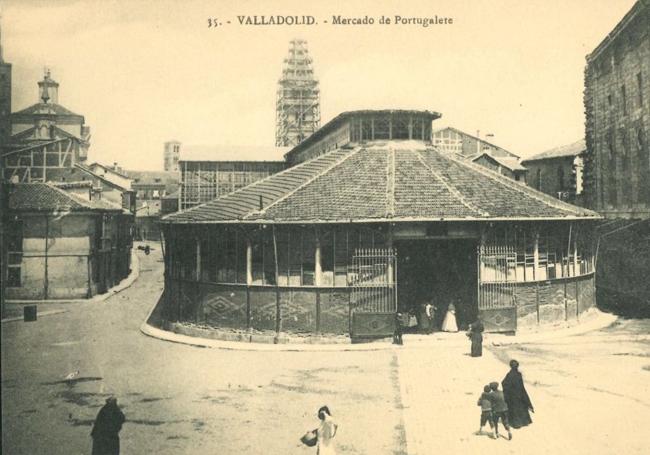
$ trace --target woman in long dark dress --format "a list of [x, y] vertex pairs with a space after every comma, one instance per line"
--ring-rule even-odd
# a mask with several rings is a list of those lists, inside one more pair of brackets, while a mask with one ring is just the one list
[[482, 334], [484, 330], [484, 326], [480, 319], [471, 324], [469, 330], [467, 334], [471, 341], [471, 357], [478, 357], [482, 356], [482, 343], [483, 339]]
[[525, 388], [522, 375], [518, 370], [519, 363], [515, 360], [511, 360], [510, 365], [511, 369], [507, 374], [502, 382], [503, 391], [505, 400], [508, 406], [508, 415], [510, 425], [515, 428], [520, 428], [528, 425], [532, 423], [529, 411], [535, 412], [533, 406]]
[[125, 420], [125, 416], [117, 405], [117, 400], [113, 397], [106, 398], [106, 404], [102, 407], [97, 416], [91, 434], [93, 440], [92, 455], [119, 455], [120, 451], [120, 444], [119, 433]]

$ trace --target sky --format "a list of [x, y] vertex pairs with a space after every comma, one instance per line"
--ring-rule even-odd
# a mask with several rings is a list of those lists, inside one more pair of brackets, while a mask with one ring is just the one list
[[[635, 0], [360, 0], [356, 1], [84, 0], [2, 0], [2, 43], [5, 60], [13, 64], [12, 110], [16, 111], [38, 102], [37, 81], [42, 78], [45, 65], [59, 84], [59, 103], [84, 117], [92, 132], [89, 160], [136, 169], [162, 170], [163, 143], [173, 138], [187, 144], [273, 145], [275, 141], [275, 108], [277, 84], [291, 38], [307, 39], [321, 93], [321, 125], [345, 110], [386, 108], [425, 109], [443, 113], [433, 127], [452, 126], [472, 134], [494, 134], [490, 141], [523, 157], [584, 138], [583, 88], [585, 56], [597, 46], [633, 5]], [[238, 15], [312, 15], [318, 23], [310, 26], [239, 26]], [[453, 25], [378, 25], [379, 17], [449, 17]], [[333, 25], [332, 16], [374, 18], [374, 25]], [[223, 26], [208, 28], [208, 19], [216, 18]]]

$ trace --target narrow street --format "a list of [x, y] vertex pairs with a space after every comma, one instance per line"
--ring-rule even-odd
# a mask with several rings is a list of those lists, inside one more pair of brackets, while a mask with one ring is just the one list
[[[313, 450], [300, 445], [299, 437], [317, 426], [316, 410], [326, 403], [340, 424], [339, 447], [343, 453], [404, 453], [401, 413], [395, 402], [398, 393], [396, 365], [391, 351], [369, 353], [245, 352], [197, 348], [153, 339], [138, 330], [162, 289], [162, 266], [158, 244], [151, 244], [155, 249], [149, 257], [140, 252], [141, 275], [133, 286], [102, 303], [68, 304], [68, 312], [40, 318], [34, 323], [13, 322], [2, 324], [2, 454], [89, 454], [91, 446], [90, 430], [95, 417], [107, 396], [114, 394], [128, 419], [121, 433], [122, 454], [231, 454], [308, 453]], [[67, 373], [80, 371], [78, 378], [69, 385], [64, 379]]]
[[[12, 322], [2, 324], [2, 378], [3, 454], [90, 454], [90, 432], [96, 414], [107, 396], [115, 394], [128, 419], [121, 433], [122, 454], [263, 454], [314, 453], [313, 449], [299, 445], [299, 436], [317, 426], [316, 409], [327, 403], [341, 427], [336, 439], [341, 454], [514, 453], [541, 454], [648, 453], [644, 429], [650, 414], [650, 323], [645, 320], [619, 322], [603, 330], [531, 344], [491, 346], [488, 334], [483, 358], [468, 357], [463, 333], [438, 343], [405, 344], [402, 348], [365, 352], [260, 352], [205, 349], [166, 342], [144, 336], [138, 329], [162, 290], [162, 266], [158, 244], [151, 244], [155, 249], [149, 257], [139, 252], [141, 277], [129, 288], [102, 303], [39, 305], [39, 311], [64, 307], [67, 312], [39, 318], [36, 323]], [[513, 441], [476, 436], [480, 411], [475, 403], [484, 383], [504, 378], [509, 358], [518, 358], [535, 410], [532, 426], [514, 432]], [[63, 377], [78, 369], [79, 377], [67, 383]]]

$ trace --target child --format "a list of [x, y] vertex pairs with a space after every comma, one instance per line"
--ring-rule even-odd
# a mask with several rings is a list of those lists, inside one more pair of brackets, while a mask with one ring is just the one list
[[490, 423], [489, 424], [491, 431], [489, 435], [494, 438], [493, 434], [494, 426], [492, 416], [492, 408], [490, 395], [491, 391], [491, 387], [488, 385], [484, 385], [484, 391], [481, 395], [476, 405], [481, 406], [480, 428], [479, 429], [478, 434], [483, 434], [483, 428], [486, 423]]
[[508, 422], [508, 408], [504, 398], [503, 392], [498, 389], [499, 384], [496, 382], [490, 382], [491, 393], [489, 394], [492, 408], [493, 421], [494, 425], [496, 438], [498, 438], [498, 422], [501, 421], [508, 434], [508, 440], [512, 440], [512, 436]]

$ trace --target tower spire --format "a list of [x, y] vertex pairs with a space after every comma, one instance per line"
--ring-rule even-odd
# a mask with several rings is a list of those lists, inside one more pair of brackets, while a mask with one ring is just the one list
[[317, 130], [320, 125], [320, 94], [318, 81], [314, 76], [311, 57], [309, 55], [306, 41], [299, 39], [295, 39], [290, 42], [288, 57], [284, 61], [282, 75], [278, 83], [276, 107], [276, 146], [292, 147], [297, 145]]

